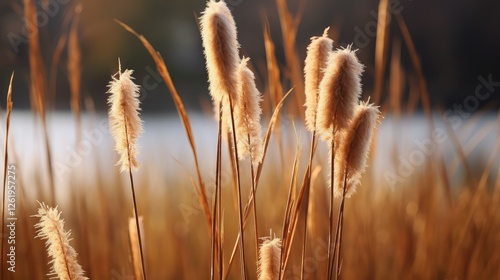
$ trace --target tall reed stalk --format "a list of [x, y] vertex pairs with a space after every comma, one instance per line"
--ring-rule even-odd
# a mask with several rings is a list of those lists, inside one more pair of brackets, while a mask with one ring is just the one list
[[120, 166], [120, 172], [128, 171], [132, 195], [133, 207], [141, 258], [143, 279], [146, 280], [146, 273], [144, 257], [144, 249], [142, 245], [142, 241], [135, 189], [132, 170], [137, 170], [139, 166], [137, 159], [138, 150], [135, 142], [142, 131], [142, 123], [139, 117], [140, 103], [139, 98], [139, 87], [132, 80], [132, 76], [133, 70], [126, 70], [122, 73], [120, 61], [119, 64], [118, 79], [114, 75], [112, 81], [108, 84], [110, 94], [108, 102], [111, 106], [109, 112], [109, 119], [111, 132], [115, 141], [115, 148], [120, 156], [118, 163]]

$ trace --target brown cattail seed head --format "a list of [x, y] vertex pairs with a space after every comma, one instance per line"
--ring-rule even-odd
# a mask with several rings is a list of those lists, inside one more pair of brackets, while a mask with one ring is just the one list
[[330, 55], [328, 65], [319, 86], [319, 96], [317, 112], [317, 129], [323, 140], [328, 141], [332, 139], [334, 133], [347, 127], [354, 113], [356, 105], [361, 94], [361, 75], [363, 71], [363, 66], [358, 60], [354, 51], [348, 46], [347, 48], [334, 51]]
[[305, 113], [306, 128], [311, 132], [315, 130], [317, 106], [318, 100], [319, 84], [323, 77], [324, 71], [327, 65], [329, 56], [332, 50], [333, 44], [333, 40], [328, 37], [328, 32], [329, 28], [328, 26], [321, 37], [312, 37], [311, 42], [308, 46], [304, 69], [305, 83], [305, 95], [306, 99], [305, 104], [306, 108]]
[[137, 170], [139, 166], [137, 159], [138, 151], [136, 143], [137, 139], [142, 131], [142, 122], [139, 117], [140, 106], [139, 95], [139, 86], [132, 81], [132, 76], [133, 70], [126, 70], [122, 73], [120, 68], [117, 79], [114, 75], [108, 86], [110, 95], [107, 102], [111, 105], [109, 112], [109, 120], [111, 133], [115, 141], [115, 148], [121, 157], [116, 165], [120, 165], [120, 172], [126, 171], [129, 167], [133, 170]]
[[346, 178], [346, 197], [349, 197], [356, 192], [356, 188], [360, 182], [361, 176], [365, 171], [367, 164], [367, 160], [374, 130], [377, 124], [380, 114], [379, 108], [365, 102], [361, 102], [356, 108], [354, 118], [347, 129], [335, 158], [335, 197], [341, 197], [343, 193], [344, 181]]
[[238, 155], [240, 160], [244, 160], [250, 154], [252, 161], [253, 164], [261, 163], [263, 152], [260, 118], [262, 111], [259, 105], [262, 96], [256, 87], [254, 74], [247, 66], [249, 58], [243, 58], [239, 66], [238, 73], [239, 77], [238, 92], [238, 99], [235, 108], [235, 116], [238, 150]]

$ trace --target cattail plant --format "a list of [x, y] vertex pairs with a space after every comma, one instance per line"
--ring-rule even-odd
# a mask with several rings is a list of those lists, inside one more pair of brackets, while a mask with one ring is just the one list
[[272, 239], [267, 237], [260, 247], [260, 253], [258, 269], [258, 280], [278, 280], [280, 271], [281, 245], [281, 238], [276, 238]]
[[263, 145], [261, 135], [261, 131], [260, 116], [262, 112], [259, 104], [261, 100], [261, 95], [255, 84], [255, 80], [254, 73], [249, 69], [247, 65], [249, 58], [244, 57], [241, 61], [238, 71], [239, 84], [238, 85], [238, 100], [235, 107], [235, 116], [238, 154], [240, 160], [244, 160], [248, 156], [250, 156], [250, 163], [252, 194], [253, 198], [252, 203], [254, 218], [255, 244], [256, 253], [257, 257], [259, 253], [258, 246], [258, 226], [256, 208], [256, 190], [255, 171], [254, 166], [262, 162], [263, 152]]
[[332, 257], [331, 246], [333, 235], [333, 215], [334, 193], [333, 184], [335, 172], [335, 161], [338, 138], [349, 124], [352, 118], [361, 93], [361, 75], [363, 71], [363, 66], [358, 60], [354, 51], [348, 46], [347, 48], [334, 51], [330, 53], [324, 75], [319, 85], [319, 91], [317, 113], [316, 128], [322, 139], [329, 143], [330, 153], [330, 207], [329, 212], [328, 261], [328, 279], [331, 279], [332, 268], [330, 264], [333, 263]]
[[325, 69], [328, 64], [328, 59], [333, 47], [333, 40], [328, 37], [329, 27], [324, 30], [322, 37], [312, 37], [311, 42], [308, 46], [304, 69], [306, 106], [305, 117], [306, 128], [312, 132], [312, 137], [309, 161], [307, 172], [308, 172], [306, 187], [306, 210], [304, 224], [304, 235], [302, 251], [302, 260], [301, 273], [304, 274], [304, 265], [307, 242], [307, 235], [309, 208], [310, 192], [312, 165], [317, 141], [316, 134], [316, 120], [318, 99], [319, 89], [319, 85], [323, 78]]
[[108, 86], [110, 95], [107, 102], [111, 105], [109, 112], [109, 120], [111, 133], [115, 141], [115, 148], [121, 157], [116, 164], [120, 166], [120, 172], [128, 171], [129, 173], [136, 226], [139, 237], [138, 240], [141, 253], [141, 258], [143, 279], [146, 279], [145, 263], [144, 258], [140, 226], [138, 215], [135, 191], [132, 170], [137, 170], [139, 166], [137, 159], [138, 151], [136, 141], [142, 131], [142, 122], [139, 116], [139, 86], [134, 83], [132, 75], [133, 70], [129, 70], [121, 71], [121, 65], [119, 60], [119, 65], [118, 78], [114, 75]]
[[77, 261], [77, 254], [73, 247], [71, 247], [69, 243], [70, 239], [70, 231], [65, 231], [64, 226], [64, 220], [60, 218], [61, 212], [56, 208], [47, 207], [44, 203], [40, 203], [40, 207], [37, 215], [33, 216], [41, 219], [35, 226], [37, 233], [36, 237], [46, 241], [47, 252], [52, 261], [48, 262], [51, 266], [51, 270], [50, 275], [62, 280], [83, 280], [88, 278], [84, 276], [84, 271]]
[[357, 185], [360, 183], [360, 179], [366, 168], [369, 150], [372, 138], [380, 113], [377, 107], [362, 101], [355, 109], [355, 114], [341, 142], [341, 145], [338, 150], [338, 154], [335, 159], [337, 166], [334, 185], [330, 187], [335, 189], [335, 196], [341, 197], [337, 222], [334, 251], [332, 262], [335, 260], [335, 267], [329, 267], [331, 274], [335, 268], [335, 274], [337, 278], [340, 274], [341, 268], [341, 251], [344, 215], [345, 199], [355, 193]]
[[[209, 90], [215, 105], [219, 112], [219, 134], [218, 138], [216, 171], [220, 172], [221, 169], [220, 158], [221, 125], [226, 125], [232, 133], [232, 142], [235, 147], [238, 143], [235, 128], [234, 109], [238, 101], [237, 89], [238, 81], [238, 69], [240, 64], [239, 53], [239, 44], [237, 38], [237, 31], [235, 22], [228, 7], [224, 1], [218, 1], [210, 0], [200, 18], [201, 35], [203, 44], [209, 83]], [[241, 271], [242, 280], [246, 278], [244, 243], [241, 185], [239, 173], [238, 150], [236, 147], [233, 151], [233, 159], [236, 169], [236, 177], [238, 204], [239, 230]], [[213, 224], [212, 229], [212, 258], [211, 277], [214, 278], [215, 262], [215, 227]], [[219, 172], [216, 176], [216, 188], [215, 192], [219, 197], [215, 200], [213, 213], [214, 217], [216, 212], [220, 214], [220, 208], [215, 211], [217, 207], [216, 202], [220, 206], [221, 202], [219, 187]]]

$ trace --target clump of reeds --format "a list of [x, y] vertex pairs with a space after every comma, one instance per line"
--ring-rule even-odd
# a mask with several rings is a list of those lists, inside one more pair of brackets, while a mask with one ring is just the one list
[[[219, 131], [217, 148], [216, 177], [216, 188], [215, 192], [219, 197], [214, 200], [213, 215], [220, 212], [221, 199], [220, 194], [221, 148], [220, 144], [221, 138], [221, 126], [227, 127], [231, 133], [233, 148], [231, 162], [234, 167], [238, 207], [239, 227], [239, 238], [241, 269], [241, 275], [242, 279], [246, 278], [243, 216], [240, 174], [238, 159], [241, 157], [238, 154], [238, 138], [236, 132], [235, 109], [239, 103], [239, 99], [237, 86], [240, 84], [240, 75], [238, 70], [240, 65], [239, 50], [239, 44], [237, 38], [237, 31], [235, 22], [227, 5], [224, 1], [218, 1], [210, 0], [200, 18], [201, 34], [206, 61], [209, 83], [209, 90], [215, 106], [219, 120]], [[212, 225], [212, 280], [214, 276], [216, 237], [216, 232], [215, 225]], [[221, 259], [219, 254], [218, 259]]]
[[259, 261], [258, 270], [258, 280], [278, 280], [280, 271], [281, 245], [281, 238], [276, 238], [272, 239], [270, 238], [266, 238], [260, 247]]
[[84, 271], [77, 261], [77, 254], [73, 247], [71, 247], [69, 243], [70, 239], [70, 231], [65, 231], [64, 226], [64, 220], [60, 218], [61, 212], [56, 208], [47, 207], [44, 203], [40, 203], [40, 207], [37, 215], [33, 215], [41, 220], [34, 226], [37, 230], [36, 238], [41, 238], [42, 240], [46, 240], [47, 252], [51, 260], [49, 263], [52, 267], [49, 275], [53, 275], [62, 280], [83, 280], [88, 278], [84, 276]]

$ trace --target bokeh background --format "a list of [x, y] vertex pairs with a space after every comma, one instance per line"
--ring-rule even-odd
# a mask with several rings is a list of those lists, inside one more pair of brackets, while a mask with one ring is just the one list
[[[117, 58], [121, 57], [124, 67], [136, 70], [135, 75], [140, 84], [156, 66], [138, 40], [124, 30], [113, 19], [118, 19], [128, 24], [146, 37], [163, 56], [178, 88], [189, 109], [197, 109], [209, 100], [207, 89], [207, 80], [197, 20], [205, 5], [205, 0], [164, 1], [160, 0], [105, 0], [85, 0], [79, 29], [82, 51], [83, 84], [81, 94], [93, 97], [97, 108], [103, 111], [106, 107], [105, 97], [106, 85], [111, 75], [117, 71]], [[500, 27], [496, 18], [500, 9], [500, 1], [426, 1], [394, 0], [390, 3], [404, 17], [419, 54], [430, 94], [431, 104], [435, 107], [449, 108], [456, 102], [462, 102], [466, 96], [473, 94], [478, 82], [477, 77], [492, 74], [493, 80], [500, 79], [500, 54]], [[359, 50], [358, 55], [367, 68], [363, 81], [366, 95], [373, 87], [376, 18], [378, 0], [333, 1], [325, 0], [290, 0], [287, 5], [295, 13], [302, 14], [296, 41], [296, 50], [302, 64], [310, 37], [320, 35], [325, 27], [331, 26], [330, 33], [338, 47], [353, 43]], [[285, 65], [278, 14], [275, 2], [264, 0], [229, 0], [238, 28], [242, 54], [251, 57], [261, 90], [265, 87], [265, 52], [263, 40], [264, 21], [269, 21], [271, 34], [276, 46], [276, 55], [281, 65]], [[25, 79], [16, 79], [14, 85], [22, 94], [15, 94], [14, 99], [17, 108], [29, 108], [28, 81], [28, 48], [26, 43], [13, 44], [8, 34], [22, 34], [24, 23], [22, 13], [22, 1], [1, 0], [0, 8], [0, 94], [5, 95], [11, 70], [16, 70], [17, 76]], [[50, 20], [41, 28], [41, 43], [46, 64], [49, 68], [55, 47], [61, 35], [68, 32], [68, 20], [77, 2], [73, 0], [49, 0], [49, 7], [57, 5], [57, 10], [46, 10]], [[143, 105], [144, 112], [171, 112], [173, 106], [164, 83], [145, 93]], [[63, 52], [58, 70], [56, 109], [69, 110], [69, 87], [67, 81], [66, 56]], [[402, 62], [409, 84], [415, 75], [407, 51], [402, 47]], [[389, 41], [402, 39], [394, 17], [390, 24], [391, 35]], [[500, 96], [495, 93], [489, 101], [496, 105]], [[42, 15], [38, 21], [46, 22]], [[410, 94], [408, 89], [403, 96]]]

